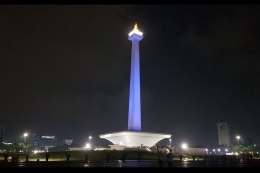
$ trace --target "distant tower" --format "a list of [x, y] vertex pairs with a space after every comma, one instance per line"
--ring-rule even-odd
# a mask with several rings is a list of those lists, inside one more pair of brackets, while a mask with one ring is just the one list
[[128, 130], [131, 131], [141, 131], [141, 111], [140, 90], [140, 70], [139, 49], [139, 41], [143, 39], [143, 33], [138, 30], [137, 24], [135, 24], [133, 30], [127, 35], [129, 35], [128, 40], [132, 41], [131, 62], [130, 84], [129, 98], [129, 102], [128, 123]]
[[230, 144], [230, 133], [228, 125], [226, 122], [222, 122], [224, 123], [217, 123], [218, 133], [219, 145], [226, 146], [228, 146], [229, 148]]

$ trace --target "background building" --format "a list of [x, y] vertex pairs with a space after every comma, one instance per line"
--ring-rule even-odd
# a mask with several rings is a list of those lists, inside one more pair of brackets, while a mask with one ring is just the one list
[[217, 123], [218, 135], [219, 145], [222, 146], [228, 146], [229, 148], [230, 144], [230, 133], [228, 125], [225, 121], [224, 123]]
[[58, 139], [54, 136], [38, 135], [37, 135], [34, 137], [33, 144], [35, 148], [43, 149], [47, 150], [52, 147], [56, 147], [58, 144]]
[[73, 139], [63, 139], [59, 141], [59, 146], [68, 145], [66, 146], [71, 146], [73, 142]]

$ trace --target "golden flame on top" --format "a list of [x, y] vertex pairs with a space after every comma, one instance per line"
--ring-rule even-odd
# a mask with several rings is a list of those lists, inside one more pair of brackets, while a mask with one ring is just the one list
[[136, 34], [141, 36], [144, 34], [138, 30], [137, 22], [136, 24], [135, 22], [134, 28], [128, 35], [130, 36], [134, 34]]
[[138, 29], [137, 23], [136, 24], [135, 22], [134, 29]]

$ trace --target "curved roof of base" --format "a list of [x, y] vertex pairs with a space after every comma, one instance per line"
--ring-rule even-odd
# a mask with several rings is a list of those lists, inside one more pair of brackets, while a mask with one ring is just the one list
[[106, 139], [114, 144], [123, 145], [127, 146], [128, 147], [134, 147], [142, 145], [143, 146], [151, 147], [153, 146], [160, 141], [166, 138], [170, 138], [171, 136], [171, 134], [161, 133], [148, 132], [130, 131], [119, 131], [121, 132], [117, 132], [104, 134], [99, 135], [100, 138], [102, 138]]

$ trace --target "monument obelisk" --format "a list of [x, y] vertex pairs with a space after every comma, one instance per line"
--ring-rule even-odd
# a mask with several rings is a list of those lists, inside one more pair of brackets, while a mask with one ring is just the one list
[[129, 33], [129, 35], [128, 39], [132, 41], [131, 62], [130, 84], [129, 101], [128, 123], [128, 130], [131, 131], [141, 131], [141, 112], [140, 91], [140, 70], [139, 49], [139, 41], [143, 39], [143, 33], [138, 30], [137, 22], [134, 26], [134, 30], [133, 31]]
[[138, 30], [137, 24], [135, 24], [133, 29], [128, 35], [128, 40], [132, 41], [131, 61], [130, 84], [129, 99], [128, 122], [128, 131], [121, 131], [112, 133], [102, 134], [98, 136], [101, 138], [107, 139], [115, 145], [111, 145], [111, 149], [117, 149], [121, 150], [127, 147], [151, 147], [156, 145], [160, 140], [171, 137], [171, 135], [163, 133], [143, 132], [141, 130], [141, 109], [140, 86], [140, 68], [139, 41], [143, 39], [143, 33]]

